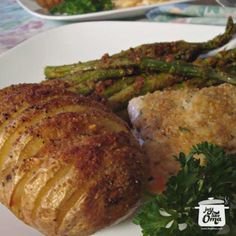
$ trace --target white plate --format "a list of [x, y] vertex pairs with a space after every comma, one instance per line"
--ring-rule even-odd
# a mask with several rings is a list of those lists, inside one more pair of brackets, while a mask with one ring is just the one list
[[[89, 23], [80, 23], [63, 26], [41, 34], [21, 44], [15, 48], [0, 56], [0, 87], [4, 87], [14, 83], [33, 82], [38, 82], [44, 79], [43, 72], [43, 68], [47, 65], [56, 65], [72, 63], [80, 60], [84, 61], [101, 57], [105, 53], [115, 53], [127, 48], [141, 44], [162, 41], [171, 41], [183, 39], [189, 41], [205, 41], [224, 31], [224, 27], [173, 24], [159, 23], [129, 22], [91, 22]], [[15, 236], [39, 236], [40, 234], [22, 223], [18, 220], [4, 207], [0, 205], [0, 235]], [[134, 225], [129, 221], [99, 232], [95, 236], [141, 236], [140, 228]]]
[[190, 1], [194, 1], [192, 0], [169, 0], [165, 2], [154, 4], [142, 6], [123, 9], [119, 9], [92, 13], [73, 15], [68, 16], [66, 15], [52, 15], [48, 14], [45, 10], [36, 3], [36, 0], [17, 0], [20, 5], [27, 11], [31, 14], [44, 19], [54, 20], [73, 21], [97, 20], [108, 20], [126, 18], [131, 17], [135, 17], [143, 15], [149, 10], [155, 7], [168, 4], [174, 3], [178, 3]]

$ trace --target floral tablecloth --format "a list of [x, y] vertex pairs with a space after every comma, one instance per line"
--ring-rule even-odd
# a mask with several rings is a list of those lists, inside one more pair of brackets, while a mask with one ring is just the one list
[[219, 25], [224, 26], [227, 21], [229, 16], [233, 17], [236, 21], [236, 8], [230, 7], [222, 7], [218, 5], [208, 5], [196, 4], [182, 3], [173, 4], [165, 5], [155, 8], [149, 12], [148, 12], [147, 16], [148, 20], [152, 21], [163, 22], [179, 23], [196, 24]]
[[57, 26], [63, 24], [63, 23], [52, 21], [48, 21], [37, 18], [33, 16], [27, 12], [14, 0], [0, 0], [0, 54], [1, 54], [14, 46], [38, 33], [49, 29]]

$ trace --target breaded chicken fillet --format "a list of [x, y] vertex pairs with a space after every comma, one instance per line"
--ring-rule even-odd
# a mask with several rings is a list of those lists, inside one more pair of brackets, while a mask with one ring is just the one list
[[158, 91], [152, 94], [148, 94], [144, 96], [132, 99], [129, 104], [128, 109], [133, 126], [135, 127], [144, 143], [143, 145], [146, 153], [150, 160], [150, 169], [151, 173], [150, 180], [150, 189], [155, 192], [162, 191], [168, 178], [178, 172], [179, 167], [173, 156], [178, 154], [181, 151], [188, 152], [192, 146], [204, 141], [206, 141], [223, 146], [228, 151], [236, 151], [236, 87], [228, 84], [224, 84], [219, 86], [200, 89], [191, 89], [164, 91]]

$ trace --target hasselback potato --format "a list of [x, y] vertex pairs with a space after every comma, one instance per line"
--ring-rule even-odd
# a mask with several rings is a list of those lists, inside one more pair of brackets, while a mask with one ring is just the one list
[[37, 229], [44, 234], [50, 236], [73, 236], [88, 235], [115, 222], [126, 215], [135, 208], [141, 196], [145, 171], [144, 159], [139, 147], [125, 123], [101, 104], [88, 98], [76, 95], [69, 91], [66, 83], [54, 80], [39, 84], [28, 84], [16, 85], [0, 90], [0, 109], [1, 113], [0, 120], [0, 202], [10, 209], [15, 215], [29, 225]]

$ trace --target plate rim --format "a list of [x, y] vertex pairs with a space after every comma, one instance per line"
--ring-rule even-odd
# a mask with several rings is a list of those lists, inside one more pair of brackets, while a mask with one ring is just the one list
[[176, 23], [160, 22], [153, 22], [147, 21], [149, 22], [143, 21], [122, 21], [116, 20], [118, 21], [113, 20], [110, 20], [106, 21], [95, 21], [77, 22], [69, 24], [61, 25], [57, 26], [53, 28], [50, 28], [35, 35], [21, 42], [12, 48], [0, 54], [0, 59], [1, 61], [2, 57], [6, 56], [31, 41], [36, 40], [37, 40], [37, 38], [43, 37], [44, 34], [53, 33], [53, 31], [59, 31], [64, 28], [67, 28], [76, 27], [76, 25], [81, 25], [108, 24], [115, 24], [120, 25], [118, 24], [123, 24], [127, 25], [130, 24], [145, 25], [143, 24], [156, 25], [158, 28], [158, 25], [162, 25], [177, 27], [187, 27], [185, 28], [191, 27], [195, 28], [199, 27], [204, 28], [215, 28], [220, 30], [225, 29], [225, 26], [213, 25], [190, 24]]

